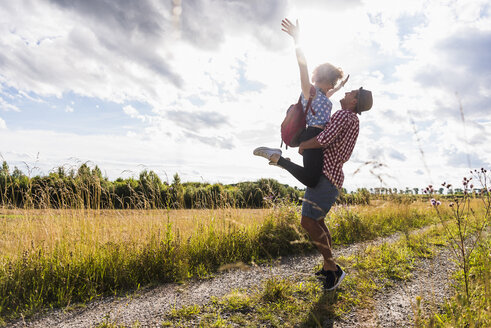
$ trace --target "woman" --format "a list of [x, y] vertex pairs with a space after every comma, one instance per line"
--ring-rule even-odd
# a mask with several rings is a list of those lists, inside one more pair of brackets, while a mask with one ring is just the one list
[[[349, 76], [336, 87], [337, 82], [343, 77], [343, 73], [341, 69], [336, 67], [329, 63], [325, 63], [315, 68], [312, 74], [312, 82], [315, 88], [315, 94], [311, 104], [313, 111], [308, 111], [306, 118], [307, 128], [300, 137], [300, 142], [308, 140], [318, 135], [324, 128], [329, 121], [331, 114], [332, 104], [329, 98], [347, 82]], [[254, 155], [261, 156], [267, 158], [272, 165], [279, 165], [287, 170], [302, 183], [308, 187], [312, 188], [316, 186], [322, 174], [322, 149], [306, 149], [303, 153], [303, 167], [293, 163], [281, 156], [281, 150], [264, 147], [259, 147], [254, 150]], [[306, 60], [299, 46], [299, 32], [298, 19], [295, 26], [287, 18], [282, 21], [282, 30], [288, 34], [293, 38], [295, 44], [296, 54], [300, 72], [301, 87], [302, 91], [301, 96], [301, 100], [305, 112], [310, 94], [311, 86]]]

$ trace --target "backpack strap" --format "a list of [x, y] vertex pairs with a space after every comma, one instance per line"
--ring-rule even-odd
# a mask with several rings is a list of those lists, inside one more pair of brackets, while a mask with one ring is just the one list
[[310, 95], [306, 108], [305, 112], [305, 116], [307, 116], [308, 111], [310, 107], [310, 109], [313, 115], [317, 115], [316, 114], [314, 110], [311, 105], [312, 105], [312, 101], [316, 94], [316, 90], [314, 86], [312, 84], [310, 90]]

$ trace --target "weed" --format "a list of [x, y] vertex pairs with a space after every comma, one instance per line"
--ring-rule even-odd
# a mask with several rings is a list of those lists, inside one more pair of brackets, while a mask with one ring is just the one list
[[237, 291], [233, 291], [233, 292], [229, 294], [222, 298], [222, 300], [218, 302], [222, 307], [223, 311], [230, 312], [240, 312], [245, 313], [249, 311], [253, 308], [253, 303], [251, 297], [244, 292]]
[[181, 318], [188, 319], [194, 316], [195, 316], [201, 312], [201, 308], [197, 305], [192, 305], [188, 306], [185, 306], [179, 309], [175, 309], [175, 308], [170, 311], [168, 316], [173, 319], [177, 319]]
[[265, 282], [262, 297], [264, 301], [273, 303], [280, 302], [290, 299], [293, 293], [293, 288], [292, 290], [291, 282], [287, 280], [278, 278], [276, 277], [272, 277]]
[[[473, 177], [468, 178], [464, 176], [462, 184], [465, 191], [462, 199], [455, 198], [453, 202], [449, 204], [452, 210], [452, 216], [450, 221], [445, 221], [438, 208], [442, 204], [439, 200], [431, 199], [431, 204], [435, 209], [441, 221], [450, 240], [455, 257], [463, 271], [463, 279], [465, 287], [465, 294], [468, 302], [471, 302], [469, 282], [470, 266], [470, 257], [476, 246], [480, 241], [483, 231], [490, 222], [491, 214], [491, 192], [488, 188], [491, 181], [491, 176], [488, 176], [487, 169], [481, 168], [481, 170], [470, 171], [480, 183], [482, 188], [481, 197], [484, 207], [484, 216], [479, 218], [479, 214], [471, 207], [471, 195], [468, 191], [468, 187], [472, 190], [474, 186], [471, 181]], [[424, 190], [429, 194], [433, 194], [433, 189], [431, 185]], [[457, 232], [453, 232], [451, 225], [455, 225]], [[452, 186], [443, 182], [444, 187], [450, 188]], [[471, 240], [472, 236], [474, 240]]]

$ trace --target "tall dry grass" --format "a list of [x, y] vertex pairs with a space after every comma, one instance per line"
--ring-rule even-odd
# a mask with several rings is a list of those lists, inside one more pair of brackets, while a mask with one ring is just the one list
[[[73, 303], [86, 302], [103, 295], [115, 294], [149, 284], [183, 280], [194, 276], [201, 277], [233, 263], [247, 263], [276, 258], [277, 256], [309, 251], [313, 246], [299, 224], [300, 218], [299, 207], [293, 203], [280, 203], [271, 208], [262, 210], [225, 208], [209, 210], [48, 210], [18, 209], [0, 210], [0, 232], [2, 242], [0, 246], [0, 316], [6, 319], [20, 315], [28, 315], [47, 307], [63, 307]], [[350, 243], [369, 239], [399, 231], [406, 231], [436, 222], [437, 218], [428, 203], [418, 202], [398, 203], [374, 201], [372, 205], [356, 206], [335, 206], [326, 220], [331, 229], [335, 243]]]

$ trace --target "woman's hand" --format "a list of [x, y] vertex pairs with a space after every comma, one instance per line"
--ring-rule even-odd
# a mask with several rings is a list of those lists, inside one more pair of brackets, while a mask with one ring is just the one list
[[298, 19], [296, 21], [296, 25], [295, 25], [292, 23], [286, 18], [284, 19], [283, 19], [281, 24], [282, 26], [282, 31], [286, 32], [288, 34], [294, 38], [295, 42], [298, 42], [299, 40], [299, 33], [300, 35]]
[[346, 79], [341, 82], [341, 87], [345, 87], [344, 86], [348, 80], [350, 76], [349, 73], [346, 78]]

